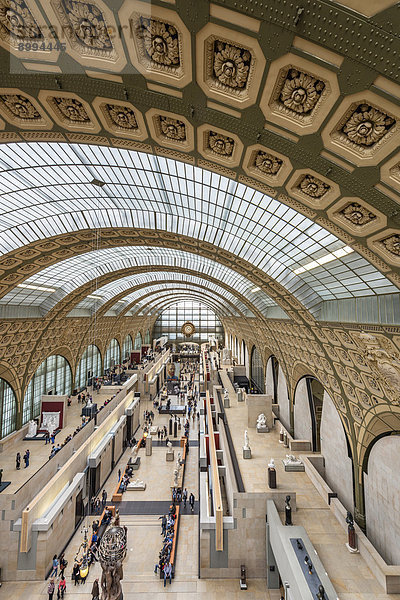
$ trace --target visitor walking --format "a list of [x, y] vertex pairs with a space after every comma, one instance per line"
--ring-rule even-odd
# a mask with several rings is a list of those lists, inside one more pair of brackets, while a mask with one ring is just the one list
[[25, 467], [26, 469], [29, 465], [30, 453], [29, 449], [27, 449], [23, 457], [23, 459], [25, 463]]
[[186, 488], [184, 488], [183, 494], [182, 496], [184, 504], [184, 508], [186, 509], [187, 500], [188, 496], [188, 493]]
[[54, 579], [51, 579], [48, 585], [47, 591], [49, 600], [53, 600], [53, 596], [55, 588], [55, 586]]
[[16, 457], [16, 470], [20, 470], [21, 460], [21, 456], [20, 452], [17, 452]]
[[158, 518], [161, 519], [161, 524], [162, 530], [161, 535], [164, 536], [165, 536], [166, 533], [167, 519], [166, 515], [164, 515], [161, 517]]
[[103, 507], [105, 507], [107, 502], [107, 494], [106, 490], [103, 489], [102, 494], [102, 503]]
[[50, 577], [57, 577], [57, 575], [59, 563], [57, 556], [58, 555], [54, 555], [53, 557], [52, 566], [52, 570], [50, 574]]
[[61, 578], [58, 587], [57, 598], [64, 598], [64, 595], [66, 591], [66, 581], [64, 576], [62, 573]]
[[169, 577], [170, 584], [171, 586], [172, 580], [172, 566], [170, 562], [168, 561], [169, 562], [164, 565], [164, 587], [166, 587], [166, 581]]
[[98, 577], [94, 582], [91, 590], [92, 600], [99, 600], [100, 591], [99, 588]]
[[192, 514], [194, 511], [194, 507], [195, 497], [193, 493], [191, 491], [189, 498], [189, 503], [191, 510]]

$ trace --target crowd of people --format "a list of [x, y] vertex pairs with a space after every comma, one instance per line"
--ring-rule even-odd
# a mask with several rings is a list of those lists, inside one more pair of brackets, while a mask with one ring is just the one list
[[173, 544], [176, 532], [175, 526], [176, 516], [176, 505], [173, 503], [168, 514], [161, 517], [161, 534], [163, 537], [162, 547], [159, 553], [158, 561], [155, 565], [154, 571], [157, 575], [158, 570], [163, 573], [164, 579], [164, 586], [165, 588], [167, 579], [172, 583], [173, 568], [171, 561], [171, 555], [173, 547]]

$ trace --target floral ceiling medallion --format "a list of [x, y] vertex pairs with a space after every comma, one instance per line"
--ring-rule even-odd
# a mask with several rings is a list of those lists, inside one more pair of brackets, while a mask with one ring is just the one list
[[374, 213], [370, 212], [367, 208], [356, 202], [350, 202], [345, 207], [340, 210], [340, 214], [351, 223], [356, 226], [361, 227], [370, 223], [378, 217]]
[[308, 125], [314, 120], [315, 114], [319, 109], [320, 105], [327, 93], [327, 87], [325, 82], [309, 73], [293, 66], [289, 65], [279, 71], [269, 103], [271, 110], [276, 112], [298, 122], [299, 124]]
[[272, 175], [276, 175], [279, 171], [284, 161], [266, 152], [260, 150], [255, 156], [254, 162], [254, 166], [264, 174]]
[[39, 112], [29, 99], [24, 96], [20, 94], [4, 94], [0, 96], [0, 100], [4, 108], [9, 111], [10, 115], [22, 120], [31, 121], [40, 120], [41, 116]]
[[148, 59], [158, 66], [171, 67], [179, 67], [180, 63], [180, 58], [178, 40], [178, 32], [174, 26], [156, 19], [150, 18], [140, 17], [137, 29], [137, 35], [142, 41]]
[[208, 139], [207, 141], [209, 150], [218, 155], [226, 157], [231, 157], [233, 153], [235, 143], [233, 139], [229, 137], [216, 132], [210, 130], [208, 133]]
[[262, 79], [266, 61], [258, 42], [253, 38], [244, 34], [235, 32], [214, 23], [209, 23], [197, 34], [196, 43], [198, 62], [196, 66], [196, 73], [197, 81], [207, 97], [240, 109], [244, 109], [256, 102], [260, 84]]
[[244, 89], [248, 80], [251, 60], [251, 53], [246, 49], [240, 48], [220, 40], [214, 40], [214, 60], [213, 69], [216, 80], [224, 86], [234, 89]]
[[64, 118], [73, 123], [86, 123], [90, 122], [90, 118], [87, 113], [83, 105], [78, 99], [72, 98], [54, 97], [53, 100], [54, 105], [59, 112]]
[[396, 122], [394, 118], [384, 113], [368, 104], [360, 104], [349, 117], [343, 125], [341, 130], [347, 137], [350, 141], [359, 146], [370, 147], [380, 141], [390, 130]]
[[159, 115], [156, 119], [159, 131], [165, 138], [172, 140], [184, 142], [186, 139], [186, 128], [184, 123], [178, 119], [174, 119], [170, 117]]
[[52, 128], [51, 122], [35, 99], [15, 88], [11, 89], [4, 88], [0, 90], [0, 113], [8, 122], [15, 126], [22, 128], [30, 128], [35, 129]]
[[185, 87], [192, 80], [191, 35], [186, 26], [176, 11], [153, 3], [139, 0], [124, 0], [121, 8], [118, 13], [120, 23], [123, 24], [122, 31], [132, 64], [146, 79], [152, 80], [158, 84], [164, 84], [179, 88]]
[[40, 28], [24, 0], [0, 0], [0, 36], [11, 44], [15, 45], [15, 42], [19, 43], [23, 40], [29, 40], [42, 41], [44, 37]]
[[330, 190], [330, 186], [321, 180], [316, 177], [309, 175], [304, 175], [299, 181], [297, 186], [299, 190], [308, 196], [312, 198], [320, 199]]
[[134, 130], [138, 129], [138, 124], [135, 115], [134, 111], [128, 107], [114, 104], [106, 104], [105, 108], [109, 115], [110, 119], [117, 127], [128, 130]]
[[73, 55], [75, 59], [85, 65], [110, 70], [119, 70], [125, 65], [126, 61], [119, 36], [111, 36], [111, 30], [116, 31], [116, 23], [112, 10], [101, 0], [94, 2], [89, 2], [85, 0], [50, 0], [51, 17], [56, 18], [60, 24], [67, 46], [67, 52]]
[[39, 99], [49, 107], [55, 121], [61, 126], [76, 132], [81, 131], [85, 133], [89, 132], [96, 133], [101, 129], [89, 104], [80, 98], [75, 94], [62, 91], [58, 92], [46, 90], [42, 90], [39, 94]]
[[306, 73], [295, 69], [289, 69], [280, 91], [279, 100], [287, 109], [299, 114], [308, 114], [312, 112], [320, 99], [325, 88], [324, 82]]
[[400, 235], [398, 234], [393, 234], [388, 237], [381, 240], [381, 244], [385, 247], [386, 250], [397, 257], [400, 257]]
[[379, 164], [386, 155], [398, 149], [398, 134], [400, 119], [400, 111], [398, 106], [375, 93], [368, 90], [365, 90], [344, 99], [322, 132], [321, 136], [326, 148], [340, 154], [353, 163], [359, 166]]
[[97, 97], [92, 101], [92, 107], [96, 113], [105, 129], [115, 135], [136, 140], [142, 140], [147, 137], [147, 133], [143, 117], [138, 109], [129, 102], [117, 100], [111, 98]]

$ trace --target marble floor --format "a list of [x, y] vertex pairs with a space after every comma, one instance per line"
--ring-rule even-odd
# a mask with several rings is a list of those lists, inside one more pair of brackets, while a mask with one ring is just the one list
[[[293, 522], [305, 527], [338, 593], [339, 600], [394, 600], [400, 596], [385, 594], [360, 556], [349, 554], [344, 545], [346, 541], [345, 533], [324, 503], [305, 473], [286, 473], [281, 462], [287, 451], [278, 441], [278, 431], [272, 431], [268, 434], [257, 434], [255, 428], [248, 428], [253, 459], [243, 461], [242, 452], [244, 430], [247, 426], [247, 409], [245, 403], [237, 403], [233, 389], [223, 371], [223, 381], [231, 395], [231, 408], [226, 410], [233, 439], [246, 491], [267, 491], [266, 466], [268, 458], [274, 457], [277, 467], [278, 487], [297, 493], [297, 510], [293, 515]], [[198, 600], [203, 597], [209, 600], [235, 600], [243, 597], [238, 580], [198, 580], [198, 515], [182, 515], [177, 552], [176, 575], [171, 585], [164, 588], [163, 583], [154, 572], [154, 565], [157, 560], [161, 542], [159, 515], [123, 514], [120, 522], [128, 527], [128, 552], [124, 564], [124, 577], [123, 582], [124, 600], [162, 600]], [[174, 462], [165, 462], [166, 446], [153, 446], [152, 456], [145, 456], [144, 448], [140, 450], [141, 464], [136, 476], [147, 483], [146, 491], [126, 491], [123, 501], [166, 501], [170, 499], [170, 487], [173, 475]], [[69, 544], [66, 552], [67, 564], [67, 598], [90, 599], [93, 580], [101, 575], [99, 565], [95, 564], [91, 569], [85, 585], [74, 586], [70, 576], [74, 558], [82, 538], [82, 527], [90, 527], [94, 517], [88, 516]], [[25, 582], [3, 583], [0, 589], [0, 600], [37, 600], [46, 598], [47, 581]], [[191, 445], [186, 467], [185, 486], [198, 497], [198, 447]], [[247, 597], [253, 600], [279, 600], [280, 592], [267, 590], [265, 580], [248, 580]], [[124, 467], [131, 452], [129, 448], [119, 460], [105, 485], [109, 498], [115, 489], [119, 469]], [[168, 415], [159, 415], [156, 410], [155, 425], [168, 424]], [[197, 440], [198, 432], [196, 419], [190, 430], [190, 440]], [[142, 410], [152, 408], [149, 403], [142, 405]], [[175, 447], [175, 459], [180, 448]]]

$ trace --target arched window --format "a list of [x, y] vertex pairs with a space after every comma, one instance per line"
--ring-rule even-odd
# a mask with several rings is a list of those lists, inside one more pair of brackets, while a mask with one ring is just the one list
[[0, 378], [0, 412], [1, 434], [1, 438], [5, 437], [16, 430], [16, 421], [17, 407], [16, 398], [13, 390], [6, 380]]
[[104, 362], [104, 370], [108, 369], [113, 366], [120, 363], [121, 358], [120, 353], [120, 347], [117, 339], [113, 338], [110, 343], [105, 353]]
[[30, 381], [25, 393], [23, 405], [22, 425], [40, 415], [41, 396], [49, 393], [61, 395], [70, 394], [72, 390], [72, 373], [71, 368], [67, 360], [62, 355], [51, 355], [44, 360], [38, 368]]
[[95, 377], [99, 377], [101, 374], [101, 354], [96, 345], [89, 345], [83, 354], [77, 369], [76, 375], [75, 386], [76, 388], [80, 388], [86, 386], [90, 378]]
[[255, 388], [255, 392], [263, 394], [265, 390], [264, 387], [264, 374], [263, 363], [262, 358], [257, 348], [253, 346], [251, 357], [251, 387]]
[[130, 334], [128, 334], [125, 338], [123, 343], [122, 354], [122, 360], [124, 360], [129, 357], [131, 352], [133, 348], [133, 343], [132, 338]]
[[146, 331], [145, 338], [145, 345], [149, 345], [151, 342], [150, 330], [149, 329]]
[[140, 332], [139, 331], [136, 335], [134, 345], [134, 350], [140, 350], [142, 345], [142, 336]]

